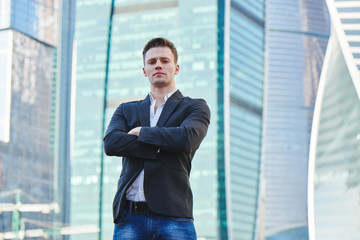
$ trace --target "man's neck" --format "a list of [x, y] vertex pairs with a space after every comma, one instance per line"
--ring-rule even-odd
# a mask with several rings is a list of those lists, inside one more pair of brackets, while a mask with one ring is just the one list
[[166, 100], [164, 100], [166, 94], [176, 91], [176, 88], [174, 87], [170, 87], [172, 88], [153, 88], [151, 89], [151, 93], [152, 97], [156, 100], [157, 103], [162, 103]]

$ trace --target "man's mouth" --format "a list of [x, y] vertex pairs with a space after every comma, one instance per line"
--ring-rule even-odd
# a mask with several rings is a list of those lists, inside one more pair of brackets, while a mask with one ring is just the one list
[[166, 75], [164, 73], [160, 72], [156, 72], [153, 76], [162, 75]]

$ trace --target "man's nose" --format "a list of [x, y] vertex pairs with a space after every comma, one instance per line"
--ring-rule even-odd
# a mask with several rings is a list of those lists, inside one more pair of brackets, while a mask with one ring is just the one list
[[155, 68], [161, 68], [162, 66], [161, 62], [162, 61], [158, 60], [156, 62]]

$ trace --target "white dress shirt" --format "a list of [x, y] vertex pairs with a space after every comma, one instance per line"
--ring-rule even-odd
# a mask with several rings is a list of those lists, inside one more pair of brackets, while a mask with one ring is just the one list
[[[144, 193], [144, 189], [143, 185], [144, 179], [144, 168], [132, 184], [128, 189], [126, 193], [126, 199], [129, 200], [138, 202], [139, 201], [146, 201]], [[155, 110], [156, 100], [155, 100], [151, 94], [152, 93], [149, 93], [151, 105], [150, 103], [150, 127], [155, 127], [162, 112], [164, 106], [166, 102], [171, 96], [175, 91], [167, 94], [164, 97], [165, 102], [157, 108], [156, 113]]]

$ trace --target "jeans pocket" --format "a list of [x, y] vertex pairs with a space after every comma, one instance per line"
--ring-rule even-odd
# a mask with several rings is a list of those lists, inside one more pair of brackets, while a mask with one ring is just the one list
[[122, 226], [126, 224], [128, 220], [130, 213], [131, 212], [127, 209], [124, 209], [121, 216], [120, 220], [115, 223], [116, 226]]
[[193, 222], [193, 219], [189, 218], [179, 217], [170, 217], [170, 220], [181, 223], [184, 223]]

